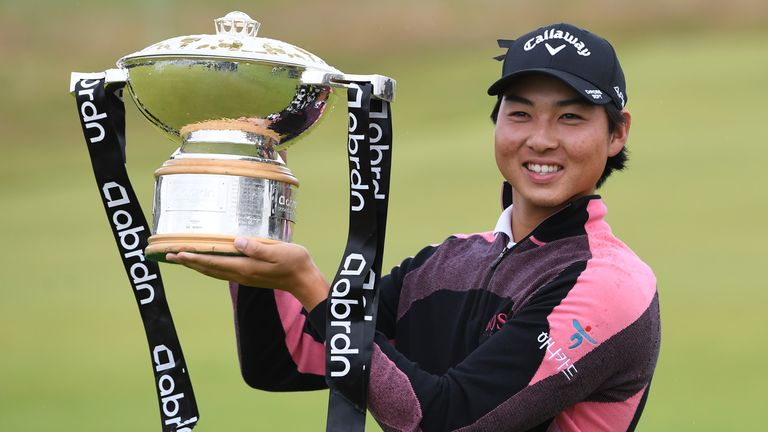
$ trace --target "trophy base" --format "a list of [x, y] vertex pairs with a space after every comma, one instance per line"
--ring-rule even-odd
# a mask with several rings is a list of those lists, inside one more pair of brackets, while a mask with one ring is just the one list
[[159, 262], [168, 262], [165, 258], [166, 254], [185, 251], [205, 254], [226, 255], [242, 255], [233, 245], [235, 237], [249, 237], [265, 243], [291, 242], [295, 206], [295, 189], [299, 183], [286, 166], [247, 160], [233, 160], [205, 157], [171, 159], [155, 172], [156, 179], [153, 212], [154, 235], [150, 236], [145, 254], [148, 259]]
[[[151, 236], [148, 238], [148, 246], [145, 250], [145, 258], [158, 262], [171, 263], [165, 259], [167, 253], [190, 252], [204, 254], [222, 255], [231, 256], [243, 256], [243, 254], [235, 248], [234, 244], [235, 236], [197, 234], [160, 234]], [[266, 238], [256, 237], [252, 237], [257, 241], [269, 244], [279, 243], [281, 241]]]

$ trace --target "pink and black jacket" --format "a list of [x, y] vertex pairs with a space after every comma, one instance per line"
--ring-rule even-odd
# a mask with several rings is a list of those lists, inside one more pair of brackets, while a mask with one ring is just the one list
[[[486, 233], [450, 237], [440, 245], [427, 247], [392, 270], [381, 282], [381, 295], [369, 387], [369, 410], [385, 430], [424, 431], [633, 431], [643, 409], [659, 352], [660, 326], [656, 280], [651, 270], [612, 233], [604, 218], [607, 208], [598, 196], [580, 198], [539, 225], [530, 235], [508, 248], [508, 237]], [[242, 372], [246, 383], [256, 388], [273, 391], [324, 389], [325, 355], [323, 344], [326, 308], [324, 302], [307, 314], [290, 294], [276, 291], [232, 285], [232, 290]]]

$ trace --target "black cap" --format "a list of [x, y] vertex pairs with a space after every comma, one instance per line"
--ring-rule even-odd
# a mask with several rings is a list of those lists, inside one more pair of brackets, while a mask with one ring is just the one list
[[513, 40], [499, 40], [499, 47], [508, 48], [507, 54], [496, 58], [503, 61], [502, 77], [488, 89], [488, 95], [501, 95], [517, 76], [534, 72], [545, 73], [560, 79], [591, 103], [603, 105], [612, 102], [621, 110], [626, 104], [627, 98], [625, 79], [620, 63], [612, 46], [607, 40], [588, 31], [566, 23], [547, 25]]

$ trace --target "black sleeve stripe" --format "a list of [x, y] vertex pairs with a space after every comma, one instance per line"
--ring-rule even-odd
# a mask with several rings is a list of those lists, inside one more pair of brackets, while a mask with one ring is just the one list
[[400, 265], [393, 268], [389, 275], [385, 276], [380, 280], [379, 291], [380, 295], [377, 316], [377, 330], [383, 333], [388, 339], [396, 339], [396, 325], [397, 309], [400, 299], [400, 290], [406, 275], [410, 272], [416, 269], [426, 262], [437, 250], [439, 246], [429, 246], [424, 248], [413, 257], [405, 259]]
[[285, 336], [275, 302], [273, 290], [241, 286], [238, 290], [236, 310], [238, 325], [236, 329], [239, 344], [239, 355], [242, 375], [247, 384], [255, 388], [271, 391], [287, 391], [310, 390], [325, 388], [324, 376], [300, 373], [285, 344]]

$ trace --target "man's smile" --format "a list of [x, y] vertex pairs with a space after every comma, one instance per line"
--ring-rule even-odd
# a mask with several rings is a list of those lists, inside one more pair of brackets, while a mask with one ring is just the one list
[[546, 174], [558, 172], [564, 168], [560, 165], [554, 164], [543, 164], [527, 163], [523, 166], [530, 171], [539, 174]]

